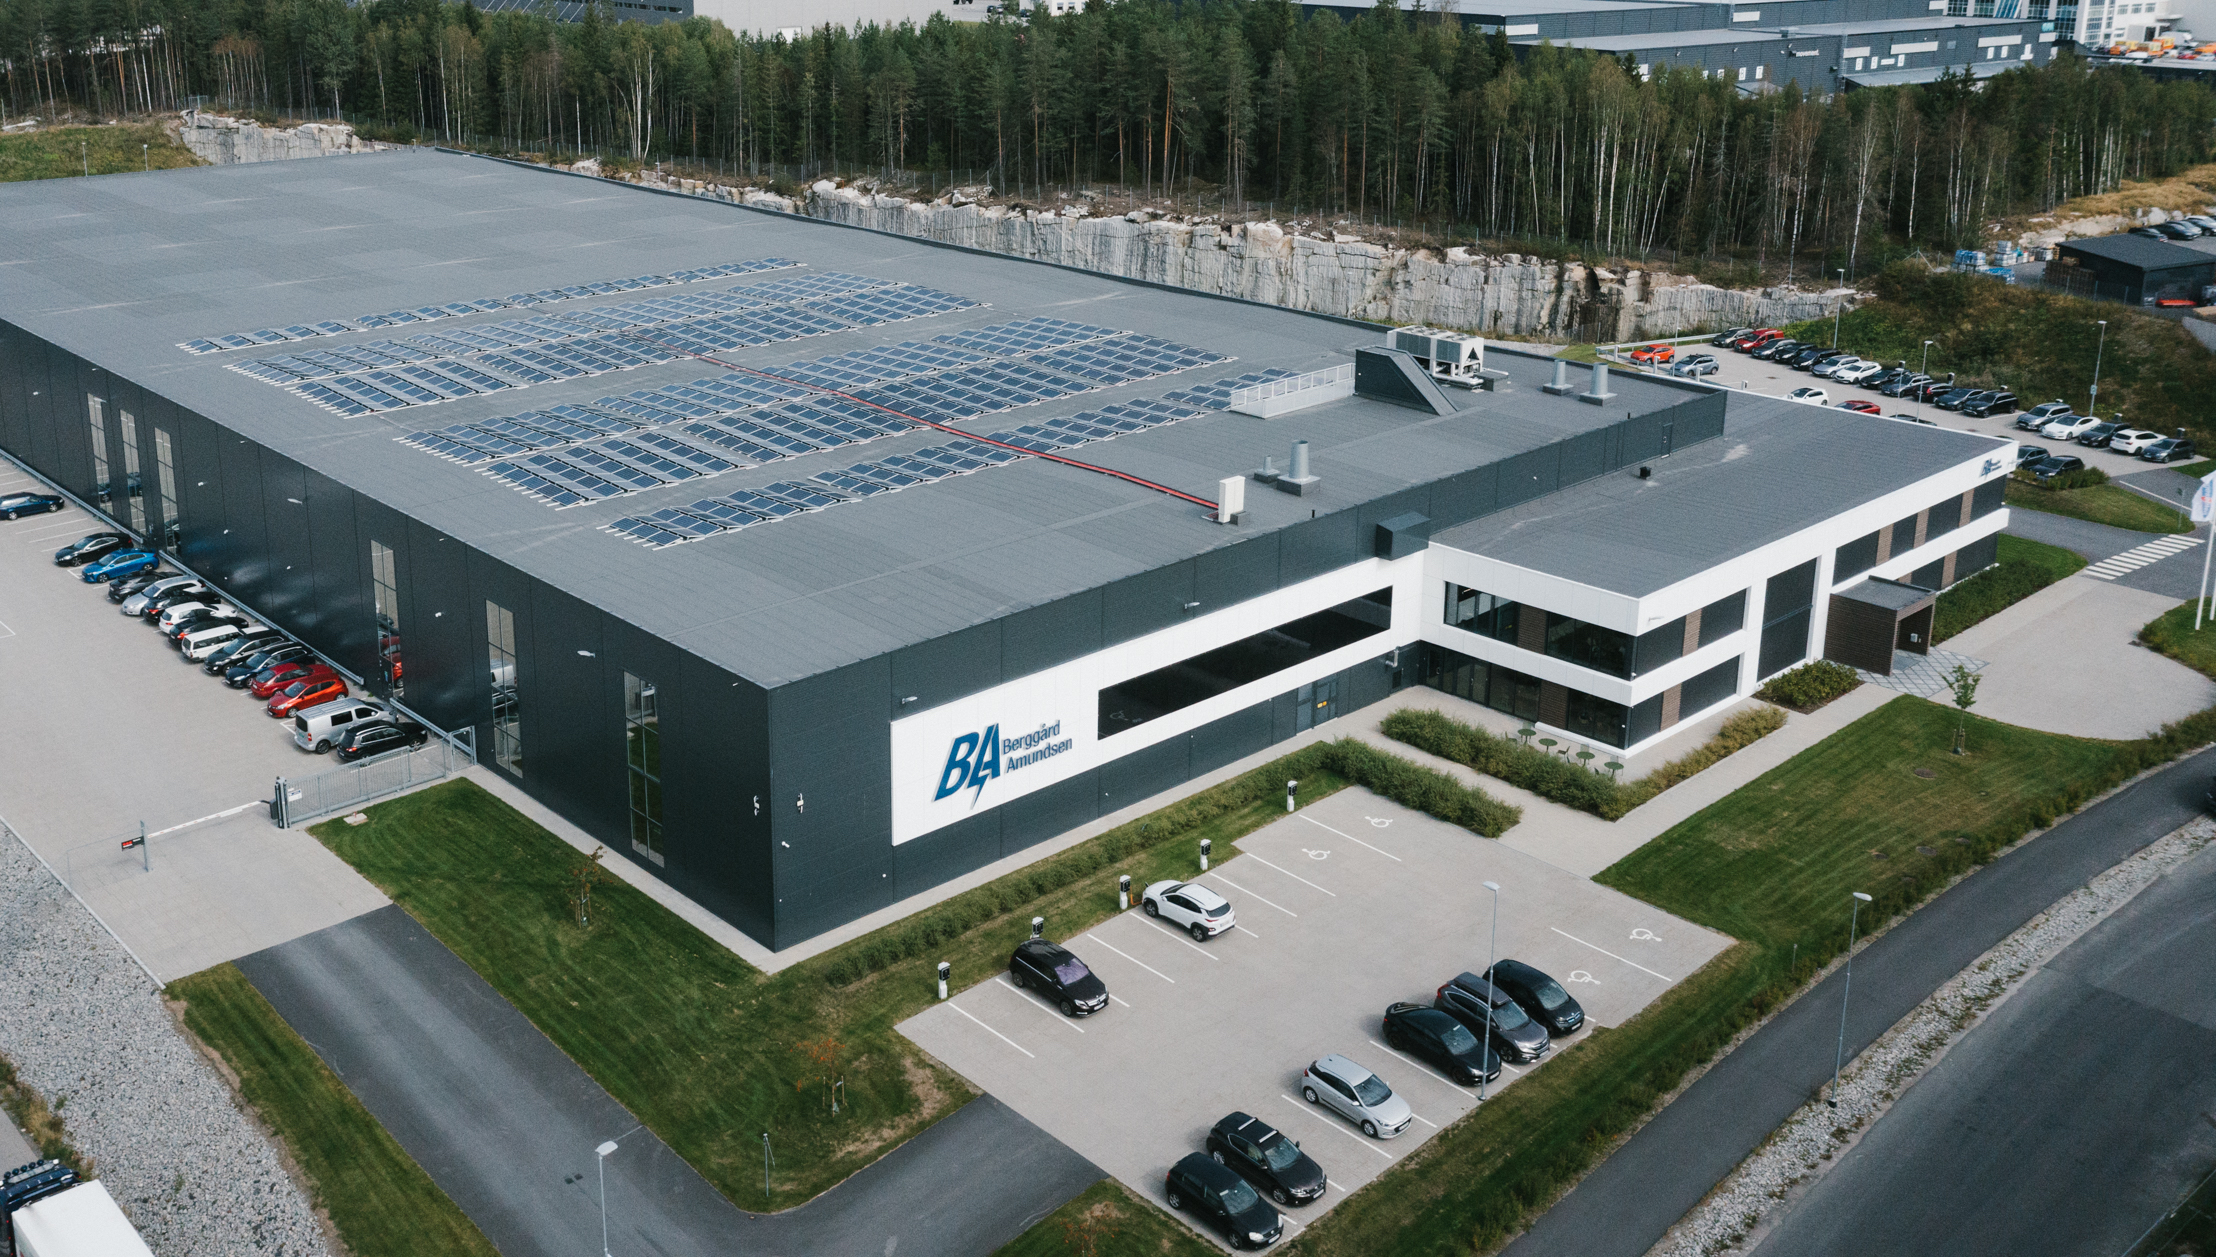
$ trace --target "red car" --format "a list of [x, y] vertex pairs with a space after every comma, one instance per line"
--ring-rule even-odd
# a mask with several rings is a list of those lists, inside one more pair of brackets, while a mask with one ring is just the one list
[[321, 680], [335, 678], [339, 675], [328, 665], [311, 659], [303, 658], [274, 666], [248, 688], [255, 698], [266, 699], [293, 682], [304, 680]]
[[1760, 329], [1733, 342], [1733, 347], [1741, 352], [1749, 352], [1772, 340], [1780, 338], [1783, 334], [1779, 329]]
[[1865, 400], [1854, 399], [1838, 403], [1837, 408], [1857, 413], [1872, 414], [1879, 414], [1883, 412], [1879, 405]]
[[1655, 343], [1631, 352], [1629, 356], [1632, 361], [1655, 365], [1666, 364], [1674, 358], [1674, 347], [1667, 344]]
[[334, 675], [326, 679], [295, 680], [273, 696], [266, 709], [270, 716], [281, 719], [295, 711], [313, 707], [322, 703], [347, 697], [348, 689], [344, 681]]

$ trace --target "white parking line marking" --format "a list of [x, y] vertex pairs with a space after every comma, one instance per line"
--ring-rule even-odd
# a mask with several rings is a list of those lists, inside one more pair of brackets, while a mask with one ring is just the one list
[[1415, 1114], [1411, 1109], [1411, 1116], [1416, 1120], [1434, 1129], [1438, 1129], [1437, 1124], [1432, 1122], [1428, 1119], [1423, 1118], [1420, 1114]]
[[148, 838], [165, 835], [210, 821], [227, 818], [256, 807], [268, 807], [267, 801], [255, 800], [223, 811], [182, 823], [148, 834]]
[[0, 622], [0, 639], [12, 637], [17, 634], [10, 627], [3, 622]]
[[1178, 932], [1171, 930], [1152, 919], [1141, 916], [1143, 922], [1161, 931], [1187, 946], [1212, 960], [1220, 962], [1220, 958], [1215, 956]]
[[1084, 937], [1127, 959], [1168, 982], [1175, 984], [1175, 980], [1121, 951], [1098, 937], [1097, 933], [1088, 933]]
[[1327, 1183], [1330, 1187], [1338, 1189], [1343, 1193], [1348, 1190], [1334, 1180], [1329, 1180], [1327, 1176]]
[[1432, 1067], [1375, 1039], [1368, 1039], [1374, 1046], [1386, 1051], [1416, 1067], [1419, 1074], [1450, 1087], [1459, 1093], [1468, 1096], [1473, 1094], [1435, 1072]]
[[1667, 982], [1675, 981], [1668, 977], [1615, 954], [1569, 934], [1554, 927], [1550, 927], [1555, 933], [1617, 960]]
[[1242, 887], [1219, 873], [1213, 872], [1207, 875], [1215, 878], [1243, 894], [1247, 895], [1266, 905], [1297, 919], [1298, 914], [1273, 902], [1268, 900], [1253, 892]]
[[27, 535], [17, 538], [33, 544], [50, 541], [55, 537], [76, 531], [84, 526], [82, 521], [65, 520], [40, 525], [31, 530], [26, 530]]
[[[1336, 1121], [1318, 1112], [1311, 1114], [1321, 1123], [1343, 1135], [1355, 1140], [1390, 1162], [1395, 1159], [1367, 1137], [1338, 1125]], [[1300, 1101], [1281, 1093], [1281, 1098], [1305, 1112], [1309, 1112], [1312, 1106], [1305, 1105]]]
[[1039, 1005], [1004, 978], [995, 978], [997, 982], [1005, 988], [1019, 995], [1027, 1005], [1054, 1018], [1061, 1024], [1081, 1034], [1084, 1030], [1054, 1010]]
[[1133, 1007], [1129, 1003], [1118, 996], [1111, 994], [1110, 997], [1113, 1001], [1127, 1008]]
[[1375, 852], [1397, 862], [1402, 862], [1400, 858], [1335, 828], [1316, 820], [1303, 812], [1297, 814], [1303, 819]]
[[1028, 1057], [1036, 1059], [1034, 1054], [972, 1015], [958, 1005], [950, 1001], [948, 1006]]
[[[1247, 934], [1251, 937], [1259, 939], [1260, 937], [1244, 927], [1235, 925], [1235, 928], [1241, 932]], [[0, 625], [1, 628], [5, 625]]]
[[1269, 862], [1258, 855], [1248, 852], [1244, 854], [1262, 864], [1297, 880], [1333, 897], [1337, 897], [1335, 893]]

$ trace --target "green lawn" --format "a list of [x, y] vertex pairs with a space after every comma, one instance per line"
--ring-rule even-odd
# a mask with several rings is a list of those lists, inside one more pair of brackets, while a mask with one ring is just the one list
[[[596, 890], [592, 928], [578, 928], [572, 904], [577, 851], [470, 782], [455, 781], [371, 807], [365, 825], [329, 822], [311, 830], [455, 952], [733, 1202], [752, 1210], [789, 1207], [824, 1191], [970, 1098], [970, 1088], [892, 1029], [933, 1000], [936, 961], [951, 961], [958, 990], [997, 973], [1035, 915], [1045, 916], [1055, 937], [1073, 935], [1115, 912], [1116, 875], [1128, 872], [1136, 885], [1192, 873], [1198, 839], [1212, 838], [1218, 860], [1234, 854], [1237, 838], [1283, 815], [1282, 780], [1299, 777], [1303, 804], [1328, 795], [1345, 783], [1318, 765], [1319, 744], [782, 972], [767, 977], [629, 885], [611, 881]], [[759, 1131], [772, 1131], [778, 1163], [772, 1196], [762, 1191]], [[828, 1110], [825, 1081], [844, 1079], [847, 1110], [835, 1118]]]
[[[1221, 1251], [1192, 1233], [1186, 1226], [1152, 1203], [1137, 1198], [1113, 1178], [1100, 1181], [997, 1251], [992, 1257], [1139, 1257], [1143, 1254], [1158, 1257], [1211, 1257]], [[1088, 1237], [1094, 1246], [1089, 1252], [1082, 1244]]]
[[2194, 631], [2195, 605], [2190, 599], [2141, 628], [2140, 639], [2148, 645], [2212, 677], [2216, 677], [2216, 617], [2205, 616], [2198, 632]]
[[2122, 485], [2106, 484], [2065, 491], [2044, 490], [2011, 478], [2005, 490], [2007, 505], [2051, 513], [2137, 531], [2157, 533], [2186, 533], [2193, 527], [2183, 514]]
[[478, 1229], [362, 1106], [233, 965], [227, 963], [170, 984], [167, 997], [185, 1003], [184, 1018], [189, 1028], [223, 1058], [255, 1113], [282, 1138], [311, 1184], [317, 1206], [326, 1211], [353, 1257], [417, 1257], [434, 1254], [462, 1257], [496, 1257], [496, 1251]]
[[1997, 564], [1941, 593], [1936, 601], [1932, 640], [1940, 643], [2086, 566], [2086, 560], [2073, 551], [2002, 533], [1997, 539]]
[[74, 176], [90, 173], [95, 175], [145, 169], [165, 169], [206, 164], [169, 136], [162, 126], [140, 125], [65, 127], [0, 137], [0, 182]]

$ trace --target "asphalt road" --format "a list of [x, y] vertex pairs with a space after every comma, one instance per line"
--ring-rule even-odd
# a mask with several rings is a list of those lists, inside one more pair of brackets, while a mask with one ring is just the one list
[[1972, 1030], [1809, 1190], [1756, 1251], [1766, 1257], [1846, 1257], [1913, 1252], [2002, 1257], [2028, 1253], [2123, 1254], [2150, 1224], [2173, 1208], [2216, 1157], [2216, 984], [2207, 980], [2208, 957], [2216, 954], [2216, 849], [2208, 849], [2153, 885], [2026, 980], [2021, 989]]
[[613, 1138], [620, 1149], [606, 1159], [611, 1250], [679, 1257], [695, 1254], [901, 1254], [905, 1257], [969, 1257], [994, 1250], [1101, 1177], [1101, 1171], [992, 1098], [978, 1099], [816, 1200], [778, 1215], [751, 1215], [730, 1204], [453, 953], [394, 905], [238, 960], [244, 974], [506, 1257], [570, 1257], [590, 1250], [601, 1221], [593, 1148]]
[[[1831, 1076], [1840, 1021], [1842, 972], [1835, 972], [1727, 1055], [1506, 1249], [1515, 1257], [1639, 1257]], [[1846, 1034], [1848, 1054], [1858, 1052], [1978, 956], [2077, 886], [2192, 818], [2216, 763], [2215, 748], [2152, 776], [2068, 820], [1965, 879], [1883, 935], [1857, 957]], [[1946, 1251], [1942, 1246], [1917, 1243], [1891, 1251]], [[2098, 1042], [2106, 1027], [2085, 1030], [2085, 1043]], [[2038, 1245], [2017, 1251], [2073, 1251]]]

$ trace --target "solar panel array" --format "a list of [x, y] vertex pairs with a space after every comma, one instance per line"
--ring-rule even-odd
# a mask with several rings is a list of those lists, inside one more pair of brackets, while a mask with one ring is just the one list
[[334, 413], [353, 417], [573, 378], [592, 376], [673, 360], [685, 352], [710, 353], [975, 307], [979, 303], [936, 290], [835, 272], [805, 274], [727, 290], [673, 294], [636, 301], [422, 333], [408, 338], [309, 350], [229, 364], [232, 369], [289, 390]]
[[515, 294], [502, 298], [488, 298], [359, 316], [352, 320], [333, 320], [192, 340], [178, 345], [190, 354], [209, 354], [435, 320], [508, 308], [520, 308], [790, 268], [802, 264], [775, 258], [752, 260], [694, 269]]

